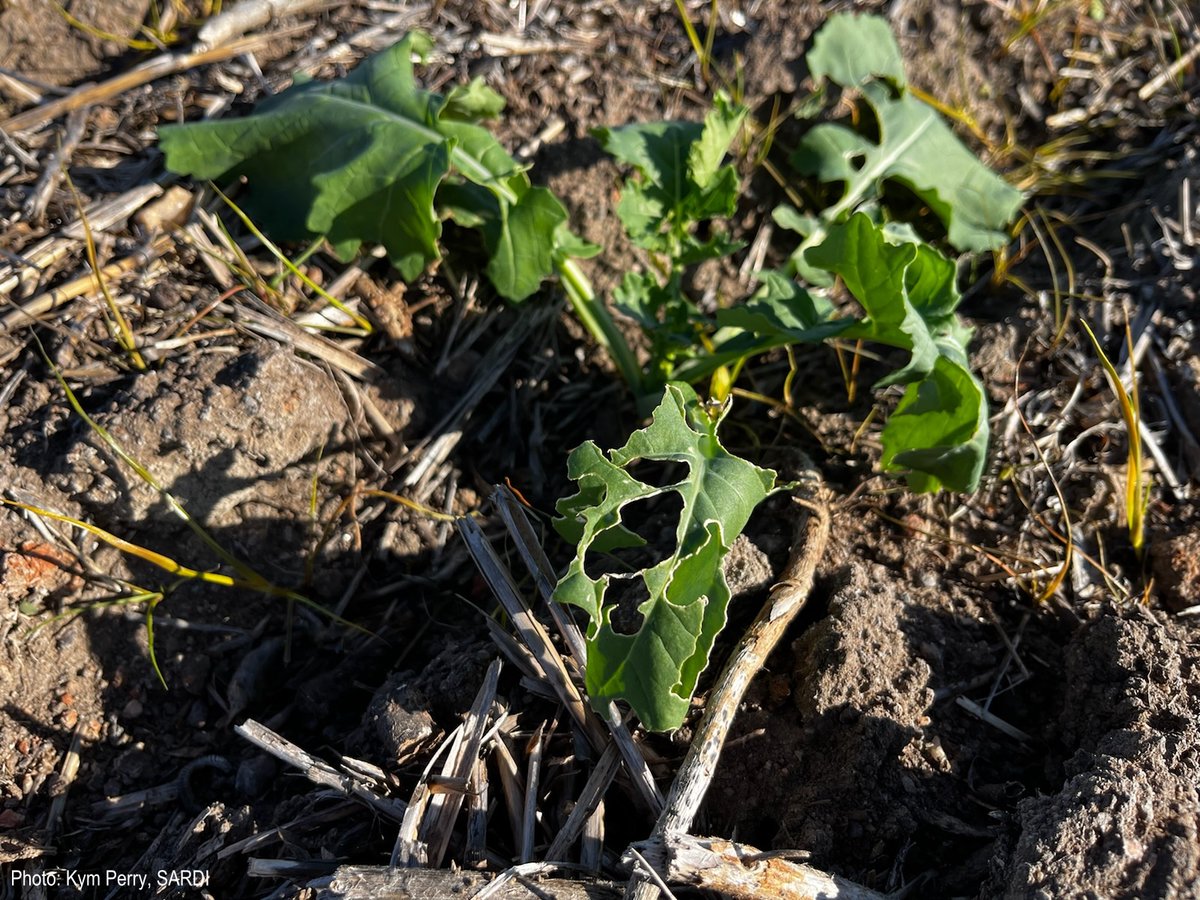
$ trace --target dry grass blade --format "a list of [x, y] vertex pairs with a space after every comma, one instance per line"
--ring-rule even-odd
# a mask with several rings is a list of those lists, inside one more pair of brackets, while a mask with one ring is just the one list
[[[495, 700], [502, 663], [497, 658], [489, 666], [483, 683], [463, 724], [463, 737], [457, 752], [448, 760], [444, 773], [452, 778], [466, 781], [474, 770], [488, 725], [489, 714]], [[433, 867], [440, 866], [450, 840], [458, 813], [462, 807], [464, 798], [462, 792], [438, 793], [430, 801], [420, 833], [420, 838], [428, 846], [428, 864]]]
[[619, 769], [621, 757], [615, 744], [610, 744], [598, 761], [566, 821], [555, 836], [546, 854], [546, 859], [550, 861], [561, 860], [574, 842], [583, 832], [594, 812], [600, 805], [603, 797]]
[[309, 882], [307, 888], [317, 900], [439, 900], [443, 898], [470, 898], [474, 900], [529, 900], [533, 898], [553, 898], [557, 900], [620, 900], [621, 890], [612, 883], [586, 878], [551, 877], [551, 873], [578, 867], [538, 863], [511, 867], [495, 877], [482, 873], [460, 870], [399, 869], [382, 866], [340, 866], [334, 873]]
[[16, 115], [0, 122], [0, 129], [12, 133], [30, 129], [77, 109], [110, 99], [132, 89], [164, 77], [182, 72], [195, 67], [229, 59], [260, 48], [273, 39], [273, 35], [258, 35], [239, 40], [225, 46], [188, 53], [165, 53], [143, 63], [126, 72], [97, 84], [87, 84], [62, 97]]
[[547, 605], [556, 626], [566, 641], [581, 671], [586, 667], [586, 649], [582, 632], [563, 606], [553, 601], [553, 593], [556, 581], [551, 563], [535, 534], [529, 520], [510, 488], [497, 486], [490, 497], [529, 572], [536, 580], [539, 591]]
[[[0, 297], [6, 297], [40, 281], [50, 267], [78, 251], [78, 242], [85, 238], [82, 223], [77, 220], [64, 228], [58, 235], [47, 237], [18, 255], [8, 253], [0, 262]], [[153, 199], [162, 195], [163, 189], [154, 183], [138, 186], [115, 198], [90, 204], [86, 209], [89, 226], [95, 232], [105, 231], [117, 225]]]
[[780, 854], [768, 854], [750, 846], [720, 839], [674, 834], [654, 838], [633, 845], [643, 859], [660, 859], [664, 861], [658, 872], [666, 881], [687, 884], [741, 900], [822, 900], [827, 897], [842, 900], [883, 900], [887, 896], [844, 879], [786, 859]]
[[521, 825], [520, 838], [519, 863], [524, 864], [533, 861], [539, 794], [546, 737], [545, 723], [540, 723], [529, 742], [527, 755], [528, 759], [525, 784], [524, 815]]
[[98, 273], [94, 271], [37, 295], [15, 307], [0, 317], [0, 334], [9, 332], [17, 327], [37, 321], [41, 316], [63, 307], [72, 300], [88, 294], [95, 289], [98, 281], [102, 283], [133, 271], [145, 270], [171, 246], [170, 237], [160, 236], [151, 243], [131, 254], [103, 267]]
[[465, 853], [465, 862], [467, 866], [474, 867], [484, 864], [487, 845], [487, 828], [489, 805], [489, 785], [486, 761], [480, 757], [475, 763], [470, 782], [472, 790], [467, 799], [467, 829]]
[[461, 722], [445, 739], [427, 763], [413, 791], [398, 829], [391, 856], [390, 865], [408, 867], [425, 865], [428, 860], [427, 846], [419, 837], [420, 828], [433, 794], [430, 787], [434, 767], [444, 755], [451, 759], [457, 754], [463, 738], [463, 726]]
[[379, 794], [360, 777], [340, 772], [332, 766], [305, 751], [255, 720], [249, 719], [242, 724], [235, 726], [234, 731], [242, 737], [262, 750], [300, 771], [312, 782], [358, 798], [386, 817], [398, 822], [404, 818], [405, 805], [397, 799], [384, 797]]
[[83, 229], [87, 258], [97, 285], [105, 301], [112, 319], [110, 327], [114, 332], [114, 336], [130, 358], [135, 368], [142, 370], [147, 368], [145, 361], [138, 350], [131, 327], [112, 295], [98, 263], [94, 239], [82, 201], [69, 176], [64, 177], [75, 202], [80, 216], [79, 220]]
[[82, 746], [83, 725], [81, 721], [74, 730], [68, 750], [63, 759], [59, 774], [58, 790], [48, 812], [44, 831], [46, 842], [52, 842], [59, 830], [66, 805], [68, 791], [78, 775], [80, 767], [80, 750]]
[[479, 570], [515, 627], [522, 641], [529, 650], [541, 671], [540, 675], [549, 683], [577, 726], [584, 732], [593, 748], [601, 752], [606, 741], [598, 720], [590, 711], [578, 689], [571, 679], [548, 633], [528, 609], [507, 568], [495, 553], [479, 525], [470, 518], [458, 519], [458, 528]]
[[83, 138], [90, 110], [86, 107], [74, 111], [69, 115], [61, 141], [45, 164], [44, 169], [33, 190], [22, 206], [22, 214], [25, 220], [41, 227], [45, 215], [46, 209], [59, 183], [65, 176], [67, 166], [75, 149]]
[[243, 298], [240, 302], [223, 304], [220, 308], [246, 329], [293, 346], [298, 350], [319, 359], [357, 379], [370, 381], [384, 371], [375, 363], [347, 349], [320, 335], [312, 334], [282, 316], [260, 302]]
[[217, 187], [211, 186], [214, 191], [237, 216], [243, 224], [284, 267], [307, 287], [326, 300], [338, 310], [349, 316], [364, 333], [370, 334], [373, 330], [370, 322], [338, 299], [319, 286], [300, 270], [296, 264], [262, 233], [246, 213]]
[[525, 790], [524, 781], [514, 757], [503, 734], [498, 734], [493, 740], [494, 759], [500, 776], [501, 787], [505, 800], [505, 805], [511, 834], [518, 835], [521, 831], [521, 825], [524, 815], [524, 798]]
[[275, 19], [298, 15], [320, 6], [326, 5], [327, 0], [242, 0], [230, 9], [224, 11], [205, 22], [198, 34], [197, 48], [218, 47], [253, 30], [268, 24]]

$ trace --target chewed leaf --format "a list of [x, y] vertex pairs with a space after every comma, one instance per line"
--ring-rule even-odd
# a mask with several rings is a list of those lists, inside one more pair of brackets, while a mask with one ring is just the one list
[[886, 20], [878, 16], [842, 13], [830, 16], [814, 38], [813, 47], [805, 58], [812, 76], [818, 82], [827, 77], [842, 86], [859, 86], [874, 78], [885, 78], [902, 88], [907, 81], [899, 47]]
[[1004, 245], [1008, 239], [1006, 228], [1022, 202], [1022, 195], [981, 163], [958, 139], [936, 111], [907, 93], [895, 98], [889, 88], [878, 82], [868, 82], [861, 87], [864, 96], [874, 109], [879, 123], [880, 142], [869, 141], [840, 124], [821, 123], [807, 134], [790, 160], [799, 172], [818, 176], [822, 180], [844, 182], [844, 197], [833, 209], [844, 209], [877, 195], [884, 180], [898, 181], [927, 203], [946, 227], [949, 240], [959, 250], [985, 250]]
[[566, 213], [557, 199], [542, 189], [534, 189], [524, 171], [477, 120], [497, 115], [504, 100], [478, 79], [443, 96], [417, 86], [412, 61], [428, 52], [430, 39], [417, 32], [365, 61], [345, 78], [330, 81], [298, 80], [290, 89], [260, 104], [252, 115], [241, 118], [162, 127], [160, 142], [170, 171], [210, 179], [244, 176], [250, 189], [244, 205], [260, 226], [277, 240], [302, 240], [324, 235], [341, 257], [353, 255], [363, 243], [382, 244], [401, 275], [409, 281], [440, 258], [441, 218], [447, 214], [464, 227], [481, 229], [491, 258], [486, 271], [499, 293], [515, 302], [534, 292], [562, 254]]
[[[837, 221], [862, 202], [879, 196], [884, 180], [900, 183], [922, 199], [946, 226], [949, 240], [959, 250], [988, 250], [1004, 245], [1008, 239], [1006, 228], [1022, 202], [1022, 194], [992, 172], [966, 148], [934, 109], [908, 92], [901, 54], [886, 20], [877, 16], [842, 14], [831, 16], [817, 35], [806, 61], [816, 82], [827, 79], [845, 88], [857, 89], [874, 110], [878, 126], [877, 143], [840, 124], [823, 123], [808, 131], [790, 160], [797, 170], [826, 182], [843, 182], [843, 198], [824, 214], [828, 221]], [[794, 260], [800, 273], [808, 275], [801, 255]]]
[[[669, 730], [681, 724], [717, 633], [724, 626], [730, 593], [720, 564], [755, 507], [774, 487], [775, 475], [727, 452], [717, 439], [718, 416], [710, 415], [687, 384], [670, 383], [648, 427], [634, 433], [624, 447], [606, 454], [589, 441], [570, 454], [568, 473], [579, 484], [579, 493], [558, 503], [560, 533], [577, 543], [577, 555], [556, 588], [555, 599], [583, 608], [591, 619], [587, 633], [587, 690], [597, 709], [618, 698], [629, 702], [649, 730]], [[642, 624], [632, 633], [621, 633], [613, 624], [614, 601], [607, 593], [615, 577], [606, 574], [594, 579], [583, 567], [586, 556], [633, 536], [622, 524], [623, 512], [630, 504], [669, 492], [676, 492], [683, 502], [672, 551], [660, 562], [631, 576], [642, 583], [647, 598], [638, 607]], [[682, 462], [689, 468], [685, 478], [665, 486], [652, 486], [633, 477], [628, 470], [637, 461]]]

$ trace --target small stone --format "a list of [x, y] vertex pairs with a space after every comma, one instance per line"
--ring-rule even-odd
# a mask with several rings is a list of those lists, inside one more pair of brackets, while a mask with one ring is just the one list
[[365, 717], [383, 747], [389, 762], [397, 762], [407, 758], [434, 736], [436, 727], [428, 708], [428, 701], [421, 691], [412, 687], [408, 681], [402, 677], [393, 676], [375, 695]]
[[128, 720], [132, 720], [141, 716], [144, 710], [142, 703], [136, 699], [132, 699], [125, 704], [122, 713], [122, 718]]

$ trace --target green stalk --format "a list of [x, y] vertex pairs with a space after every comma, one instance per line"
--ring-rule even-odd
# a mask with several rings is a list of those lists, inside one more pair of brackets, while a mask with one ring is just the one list
[[[631, 389], [639, 396], [643, 393], [644, 381], [641, 368], [634, 353], [605, 306], [596, 296], [593, 286], [572, 257], [563, 257], [557, 266], [562, 283], [576, 316], [601, 347], [606, 351]], [[472, 181], [489, 185], [501, 199], [511, 205], [519, 201], [511, 189], [495, 176], [478, 160], [455, 146], [451, 152], [451, 164]]]
[[577, 317], [597, 342], [609, 355], [631, 389], [639, 396], [643, 393], [643, 374], [632, 349], [619, 329], [603, 302], [598, 299], [589, 280], [579, 267], [575, 259], [568, 257], [559, 261], [558, 270], [567, 296]]

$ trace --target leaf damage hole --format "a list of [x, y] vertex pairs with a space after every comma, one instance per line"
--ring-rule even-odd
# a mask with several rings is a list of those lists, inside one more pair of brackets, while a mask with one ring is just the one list
[[649, 591], [644, 579], [640, 575], [632, 577], [613, 579], [608, 595], [612, 605], [605, 604], [609, 609], [609, 621], [614, 632], [623, 635], [635, 635], [640, 631], [644, 623], [644, 617], [639, 608], [650, 599]]
[[686, 462], [670, 460], [655, 460], [639, 459], [628, 467], [629, 473], [635, 478], [645, 484], [654, 487], [663, 488], [686, 482], [690, 474], [690, 467]]
[[[621, 521], [627, 530], [636, 534], [646, 542], [643, 546], [617, 548], [606, 551], [598, 551], [594, 545], [589, 547], [584, 559], [584, 571], [589, 578], [598, 579], [604, 575], [624, 576], [651, 568], [672, 556], [676, 550], [676, 536], [684, 505], [682, 496], [676, 491], [668, 491], [652, 497], [640, 499], [628, 504], [621, 509]], [[685, 471], [686, 464], [680, 464]]]

